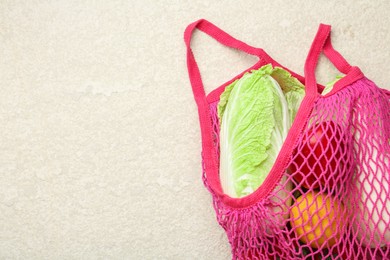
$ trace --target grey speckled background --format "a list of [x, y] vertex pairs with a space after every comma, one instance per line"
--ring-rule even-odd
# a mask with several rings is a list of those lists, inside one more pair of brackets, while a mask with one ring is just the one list
[[[230, 259], [230, 252], [224, 232], [217, 224], [209, 195], [201, 184], [200, 136], [196, 109], [186, 72], [185, 50], [181, 35], [187, 24], [203, 16], [243, 41], [263, 48], [279, 62], [299, 73], [303, 73], [304, 61], [320, 21], [333, 25], [333, 44], [354, 65], [358, 66], [381, 87], [390, 87], [388, 71], [390, 64], [389, 1], [242, 1], [122, 1], [1, 1], [0, 7], [0, 259]], [[220, 46], [197, 32], [193, 42], [207, 90], [211, 90], [254, 63], [254, 58]], [[322, 57], [317, 78], [325, 84], [337, 71]]]

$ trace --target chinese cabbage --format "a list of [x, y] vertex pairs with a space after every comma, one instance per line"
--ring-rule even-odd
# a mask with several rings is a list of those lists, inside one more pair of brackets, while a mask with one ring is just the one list
[[286, 71], [280, 68], [274, 68], [269, 64], [245, 74], [243, 77], [226, 87], [225, 92], [221, 95], [218, 107], [218, 114], [220, 121], [220, 178], [222, 187], [225, 193], [232, 197], [241, 197], [251, 194], [262, 184], [273, 166], [281, 148], [304, 95], [304, 86]]

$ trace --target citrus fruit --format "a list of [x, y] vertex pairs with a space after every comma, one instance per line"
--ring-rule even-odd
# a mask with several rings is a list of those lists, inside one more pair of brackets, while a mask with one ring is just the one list
[[314, 191], [309, 192], [305, 193], [298, 198], [291, 208], [291, 225], [296, 235], [300, 240], [302, 242], [309, 245], [314, 248], [318, 248], [323, 246], [330, 247], [337, 243], [342, 235], [342, 229], [344, 228], [346, 220], [344, 210], [344, 205], [334, 197], [325, 193], [321, 193]]

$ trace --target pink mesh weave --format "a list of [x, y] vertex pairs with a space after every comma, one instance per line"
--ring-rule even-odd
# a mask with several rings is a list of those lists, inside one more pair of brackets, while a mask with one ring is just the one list
[[[233, 208], [225, 205], [208, 185], [207, 172], [204, 172], [204, 182], [211, 192], [219, 224], [225, 229], [232, 249], [233, 259], [390, 259], [390, 102], [390, 95], [365, 77], [344, 88], [331, 96], [318, 98], [296, 145], [281, 179], [274, 190], [265, 198], [246, 208]], [[217, 114], [217, 102], [209, 104], [213, 128], [214, 148], [219, 157], [219, 126]], [[297, 225], [292, 213], [297, 197], [314, 193], [313, 202], [306, 198], [298, 211], [301, 216], [307, 213], [311, 218]], [[319, 204], [320, 196], [330, 203]], [[312, 225], [311, 229], [306, 229], [306, 225]], [[319, 233], [315, 233], [312, 229], [317, 229]], [[330, 231], [329, 235], [320, 235]]]
[[[233, 259], [390, 259], [390, 92], [379, 88], [371, 81], [365, 77], [358, 67], [352, 66], [332, 46], [330, 38], [330, 26], [321, 24], [310, 49], [305, 65], [305, 78], [284, 67], [270, 57], [263, 49], [250, 46], [236, 39], [203, 18], [189, 25], [183, 35], [187, 48], [187, 65], [191, 85], [198, 108], [202, 139], [202, 150], [203, 182], [212, 195], [218, 222], [225, 230], [231, 246]], [[305, 97], [273, 168], [261, 186], [251, 194], [242, 198], [232, 198], [223, 193], [219, 180], [219, 124], [217, 114], [217, 106], [224, 87], [253, 69], [257, 69], [266, 64], [270, 64], [284, 68], [305, 85]], [[191, 48], [191, 38], [195, 29], [199, 29], [214, 38], [222, 44], [258, 57], [259, 61], [253, 66], [206, 96], [199, 69]], [[325, 54], [330, 60], [345, 76], [336, 83], [330, 93], [324, 96], [319, 94], [323, 88], [315, 80], [315, 70], [321, 51]]]

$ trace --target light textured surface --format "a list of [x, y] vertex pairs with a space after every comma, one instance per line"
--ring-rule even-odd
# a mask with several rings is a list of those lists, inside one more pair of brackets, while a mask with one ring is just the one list
[[[263, 48], [276, 60], [298, 73], [302, 73], [305, 58], [320, 21], [333, 25], [333, 45], [354, 65], [358, 66], [381, 87], [390, 87], [387, 70], [390, 65], [389, 1], [250, 1], [238, 3], [234, 1], [70, 1], [0, 1], [0, 212], [0, 259], [230, 259], [230, 252], [224, 232], [217, 224], [209, 195], [201, 183], [200, 136], [196, 108], [191, 92], [186, 70], [185, 50], [182, 35], [186, 25], [199, 18], [206, 18], [241, 40]], [[193, 44], [208, 92], [256, 62], [254, 58], [222, 47], [203, 35], [196, 34]], [[336, 71], [323, 57], [318, 72], [319, 82], [324, 83], [332, 78]]]

